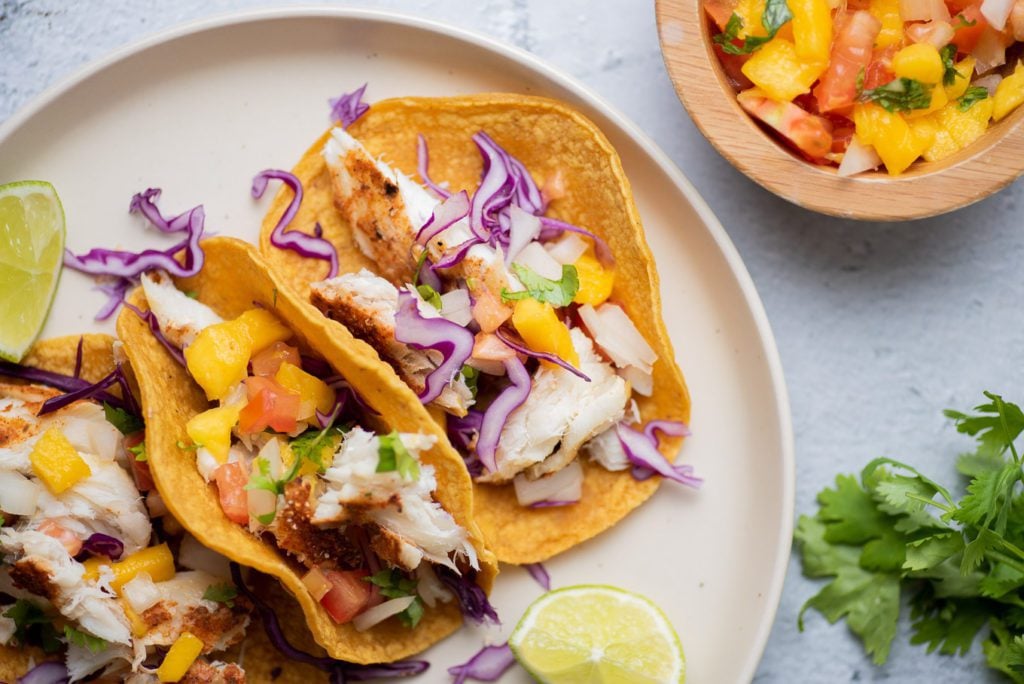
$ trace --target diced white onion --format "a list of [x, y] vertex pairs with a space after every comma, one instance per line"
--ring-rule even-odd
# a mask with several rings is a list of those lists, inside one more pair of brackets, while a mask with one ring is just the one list
[[1001, 35], [990, 27], [986, 27], [982, 32], [972, 53], [976, 60], [975, 71], [979, 74], [984, 74], [996, 67], [1004, 64], [1006, 47], [1002, 41]]
[[0, 511], [13, 515], [31, 515], [35, 513], [40, 489], [39, 485], [21, 474], [13, 471], [0, 471]]
[[430, 563], [420, 563], [416, 570], [417, 585], [416, 590], [420, 598], [427, 606], [432, 608], [439, 603], [447, 603], [454, 598], [451, 593], [437, 577]]
[[151, 490], [146, 496], [145, 502], [151, 518], [157, 518], [165, 516], [169, 512], [163, 499], [157, 490]]
[[877, 168], [882, 161], [872, 146], [861, 144], [855, 135], [850, 142], [837, 171], [837, 176], [848, 177], [869, 170]]
[[582, 493], [583, 470], [577, 459], [558, 471], [534, 480], [529, 480], [526, 475], [521, 473], [516, 476], [513, 481], [517, 499], [520, 505], [526, 506], [543, 501], [578, 501]]
[[994, 95], [999, 84], [1002, 80], [1002, 76], [998, 74], [990, 74], [977, 79], [971, 83], [972, 86], [983, 87], [988, 91], [990, 97]]
[[353, 619], [353, 624], [357, 631], [364, 631], [383, 621], [384, 620], [405, 610], [414, 602], [416, 596], [407, 596], [390, 600], [373, 607], [360, 614]]
[[914, 24], [908, 27], [906, 31], [907, 36], [913, 43], [921, 43], [931, 45], [937, 49], [941, 49], [952, 41], [955, 34], [953, 26], [948, 21], [933, 21], [920, 24]]
[[523, 248], [536, 239], [541, 231], [541, 222], [539, 218], [525, 211], [513, 204], [510, 209], [509, 243], [507, 257], [508, 262], [515, 260]]
[[653, 375], [649, 372], [645, 372], [641, 369], [635, 366], [628, 366], [617, 371], [618, 375], [629, 383], [633, 391], [643, 396], [650, 397], [653, 393]]
[[303, 576], [302, 581], [312, 597], [318, 602], [331, 590], [333, 585], [317, 567], [313, 567], [310, 571]]
[[263, 459], [267, 462], [270, 476], [274, 478], [280, 477], [282, 470], [282, 462], [280, 444], [280, 440], [275, 437], [268, 440], [259, 452], [258, 458]]
[[900, 16], [903, 22], [916, 21], [949, 21], [951, 18], [949, 11], [943, 0], [900, 0], [899, 5]]
[[566, 231], [560, 239], [546, 244], [545, 248], [552, 257], [561, 264], [573, 264], [588, 250], [588, 245], [578, 234]]
[[248, 512], [251, 518], [255, 519], [275, 512], [277, 505], [277, 496], [275, 493], [265, 489], [252, 489], [246, 491], [247, 497], [247, 504]]
[[455, 289], [441, 295], [441, 302], [442, 304], [441, 313], [444, 318], [461, 326], [466, 326], [473, 320], [473, 316], [470, 297], [468, 290], [460, 289]]
[[229, 560], [220, 554], [202, 545], [195, 537], [186, 533], [182, 538], [177, 559], [179, 564], [185, 568], [205, 572], [214, 576], [223, 577], [229, 576], [230, 570]]
[[122, 585], [121, 590], [122, 595], [136, 613], [141, 613], [159, 602], [161, 598], [159, 590], [148, 572], [140, 572], [131, 580]]
[[530, 269], [542, 277], [552, 280], [560, 280], [562, 273], [562, 265], [549, 255], [546, 249], [540, 243], [532, 242], [521, 250], [514, 262]]
[[501, 361], [477, 359], [471, 357], [466, 363], [471, 367], [475, 368], [481, 372], [489, 375], [500, 376], [505, 375], [506, 371], [504, 364]]
[[196, 461], [197, 469], [206, 481], [209, 482], [214, 478], [214, 472], [221, 464], [213, 454], [209, 450], [204, 447], [199, 447], [196, 451]]
[[998, 31], [1002, 31], [1010, 14], [1014, 4], [1014, 0], [983, 0], [980, 9], [982, 15], [991, 27]]
[[657, 355], [640, 333], [622, 308], [615, 304], [605, 303], [596, 309], [589, 305], [581, 306], [578, 313], [598, 346], [602, 348], [619, 368], [635, 366], [648, 373], [657, 359]]

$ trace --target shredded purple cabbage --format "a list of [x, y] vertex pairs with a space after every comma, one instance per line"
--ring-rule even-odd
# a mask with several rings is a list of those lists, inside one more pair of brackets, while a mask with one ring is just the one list
[[542, 563], [530, 563], [522, 566], [541, 587], [547, 591], [550, 591], [551, 587], [550, 577]]
[[410, 660], [378, 665], [359, 665], [333, 659], [326, 656], [314, 656], [292, 645], [287, 638], [274, 611], [254, 592], [248, 588], [242, 578], [239, 565], [232, 561], [230, 568], [232, 579], [240, 593], [252, 602], [262, 621], [269, 640], [279, 651], [289, 659], [309, 665], [329, 674], [331, 684], [342, 684], [346, 682], [366, 681], [378, 678], [403, 678], [420, 674], [429, 668], [429, 662], [417, 660]]
[[551, 217], [541, 216], [540, 220], [543, 227], [539, 237], [543, 240], [550, 240], [565, 232], [571, 232], [586, 236], [594, 241], [596, 257], [604, 266], [614, 266], [615, 260], [611, 249], [603, 238], [588, 230]]
[[472, 247], [479, 244], [485, 244], [484, 240], [474, 236], [454, 247], [449, 249], [433, 267], [435, 269], [443, 269], [450, 268], [461, 262]]
[[657, 432], [673, 436], [683, 436], [689, 434], [689, 430], [683, 423], [675, 421], [660, 420], [654, 421], [642, 433], [620, 422], [616, 427], [617, 435], [625, 453], [633, 467], [631, 472], [635, 480], [643, 481], [658, 473], [663, 477], [694, 488], [699, 488], [704, 481], [695, 475], [693, 466], [685, 464], [672, 464], [658, 450], [659, 440]]
[[[44, 384], [68, 392], [77, 392], [85, 390], [94, 390], [90, 397], [98, 401], [122, 409], [126, 409], [125, 401], [103, 390], [117, 380], [109, 380], [110, 376], [95, 384], [90, 383], [82, 379], [10, 362], [0, 361], [0, 375], [22, 379], [33, 383]], [[104, 387], [97, 389], [97, 385], [108, 381]]]
[[415, 296], [405, 290], [400, 290], [398, 294], [398, 310], [395, 316], [395, 339], [414, 349], [421, 350], [430, 349], [439, 352], [443, 358], [441, 363], [427, 375], [423, 389], [419, 394], [420, 401], [426, 404], [436, 399], [449, 384], [472, 354], [475, 339], [473, 333], [464, 327], [440, 317], [434, 318], [426, 318], [420, 314]]
[[[164, 218], [155, 203], [161, 192], [159, 188], [150, 188], [133, 196], [129, 208], [129, 213], [142, 213], [155, 228], [165, 233], [187, 233], [186, 237], [180, 242], [165, 250], [144, 250], [138, 253], [124, 251], [95, 248], [82, 255], [74, 255], [69, 249], [65, 251], [64, 264], [70, 268], [91, 275], [108, 279], [95, 288], [107, 294], [107, 301], [95, 316], [95, 320], [106, 320], [119, 308], [130, 288], [138, 284], [141, 273], [156, 269], [162, 269], [180, 277], [194, 276], [202, 267], [206, 258], [200, 244], [205, 229], [205, 214], [201, 205], [170, 219]], [[180, 264], [175, 255], [184, 250], [184, 261]]]
[[527, 508], [547, 508], [567, 506], [579, 503], [579, 500], [544, 500], [540, 501], [537, 501], [528, 505]]
[[76, 353], [75, 364], [73, 372], [73, 378], [80, 378], [83, 362], [83, 358], [84, 336], [81, 335], [76, 346]]
[[70, 675], [65, 665], [62, 662], [50, 661], [38, 664], [21, 677], [17, 679], [15, 684], [67, 684], [70, 679]]
[[417, 143], [417, 171], [424, 184], [437, 195], [443, 199], [450, 196], [451, 192], [432, 181], [429, 175], [429, 154], [425, 137], [419, 133]]
[[517, 341], [510, 335], [499, 328], [495, 330], [495, 334], [501, 341], [514, 350], [525, 355], [548, 361], [555, 364], [579, 377], [587, 382], [591, 382], [591, 378], [555, 354], [544, 352], [535, 351], [527, 347], [522, 343]]
[[511, 413], [524, 403], [529, 395], [531, 387], [530, 376], [522, 362], [514, 357], [503, 362], [511, 384], [494, 399], [484, 414], [476, 449], [477, 457], [490, 472], [497, 470], [496, 459], [496, 451], [501, 432]]
[[449, 668], [448, 673], [455, 676], [453, 684], [462, 684], [468, 680], [491, 682], [496, 681], [510, 668], [516, 663], [515, 658], [507, 642], [500, 645], [485, 646], [466, 662]]
[[431, 216], [418, 232], [416, 240], [419, 244], [424, 245], [457, 222], [468, 216], [470, 208], [470, 200], [467, 192], [463, 190], [446, 198], [434, 208]]
[[279, 180], [293, 190], [293, 198], [271, 233], [270, 242], [275, 247], [295, 252], [303, 257], [329, 261], [328, 279], [338, 274], [338, 254], [333, 244], [321, 237], [322, 231], [317, 224], [316, 235], [312, 236], [297, 230], [285, 231], [299, 210], [303, 197], [303, 190], [301, 182], [294, 174], [281, 170], [268, 169], [258, 173], [253, 180], [251, 191], [253, 197], [259, 199], [264, 193], [270, 179]]
[[477, 477], [483, 473], [484, 469], [483, 465], [475, 454], [475, 445], [483, 423], [484, 412], [474, 409], [469, 409], [465, 417], [460, 417], [450, 414], [446, 414], [446, 428], [449, 439], [462, 456], [471, 477]]
[[183, 352], [166, 338], [161, 331], [157, 317], [151, 310], [144, 311], [126, 301], [123, 305], [145, 322], [155, 337], [168, 352], [182, 367], [187, 366]]
[[94, 556], [104, 557], [114, 560], [120, 559], [124, 551], [124, 544], [119, 540], [112, 536], [100, 533], [93, 533], [83, 544], [82, 549], [90, 554]]
[[344, 93], [336, 98], [330, 98], [328, 102], [330, 106], [330, 118], [332, 122], [340, 122], [343, 128], [346, 128], [369, 110], [370, 106], [361, 100], [369, 83], [364, 83], [360, 88], [348, 93]]
[[447, 566], [438, 566], [434, 568], [438, 577], [458, 598], [463, 615], [477, 623], [482, 623], [488, 620], [495, 624], [501, 624], [498, 614], [490, 603], [485, 592], [475, 581], [475, 573], [461, 575]]

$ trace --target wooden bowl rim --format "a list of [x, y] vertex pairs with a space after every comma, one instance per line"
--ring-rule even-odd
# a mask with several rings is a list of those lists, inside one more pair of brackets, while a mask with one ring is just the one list
[[980, 139], [955, 155], [938, 162], [917, 162], [901, 176], [891, 177], [885, 172], [871, 172], [848, 178], [839, 177], [833, 168], [817, 166], [800, 159], [774, 140], [739, 106], [711, 46], [701, 0], [656, 0], [656, 17], [663, 58], [677, 93], [699, 130], [730, 163], [761, 186], [798, 206], [833, 216], [872, 221], [898, 221], [931, 217], [972, 204], [1003, 188], [1024, 173], [1024, 106], [989, 128]]

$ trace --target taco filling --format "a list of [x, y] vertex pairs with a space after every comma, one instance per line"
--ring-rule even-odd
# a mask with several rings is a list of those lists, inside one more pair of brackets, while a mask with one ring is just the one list
[[55, 389], [41, 385], [0, 383], [0, 558], [0, 645], [22, 648], [39, 647], [45, 655], [64, 651], [64, 664], [49, 662], [37, 666], [44, 681], [90, 680], [100, 676], [138, 683], [164, 681], [201, 682], [245, 682], [245, 674], [239, 666], [208, 659], [242, 640], [249, 622], [251, 607], [226, 578], [180, 565], [171, 551], [196, 542], [171, 539], [169, 532], [181, 530], [170, 516], [155, 525], [150, 519], [166, 512], [147, 472], [143, 426], [140, 420], [126, 411], [86, 399], [69, 401]]
[[322, 151], [332, 180], [335, 205], [351, 226], [358, 249], [375, 264], [375, 272], [364, 269], [311, 284], [311, 302], [373, 347], [424, 402], [446, 412], [448, 432], [478, 483], [513, 483], [519, 505], [537, 507], [567, 505], [580, 501], [584, 474], [578, 459], [581, 453], [608, 471], [630, 470], [639, 480], [658, 473], [693, 486], [699, 483], [688, 466], [671, 466], [658, 451], [656, 430], [675, 436], [686, 434], [686, 426], [672, 421], [650, 421], [643, 431], [630, 426], [640, 420], [634, 396], [651, 396], [657, 355], [613, 294], [617, 272], [609, 248], [597, 235], [545, 215], [549, 204], [565, 191], [557, 173], [540, 189], [526, 168], [482, 131], [472, 137], [485, 161], [477, 191], [453, 193], [425, 178], [430, 190], [368, 153], [359, 141], [340, 127], [333, 129]]
[[178, 447], [195, 450], [196, 465], [204, 480], [214, 484], [224, 516], [275, 546], [278, 551], [301, 566], [304, 587], [338, 625], [351, 622], [360, 632], [394, 616], [408, 628], [415, 628], [427, 607], [479, 592], [463, 591], [481, 568], [469, 534], [433, 496], [437, 486], [434, 467], [421, 461], [421, 454], [434, 446], [436, 437], [411, 433], [380, 433], [373, 428], [375, 417], [351, 387], [322, 360], [301, 351], [291, 330], [266, 308], [253, 308], [229, 321], [177, 288], [166, 274], [154, 272], [142, 275], [142, 288], [164, 336], [182, 349], [187, 370], [214, 406], [190, 419], [185, 429], [192, 442]]

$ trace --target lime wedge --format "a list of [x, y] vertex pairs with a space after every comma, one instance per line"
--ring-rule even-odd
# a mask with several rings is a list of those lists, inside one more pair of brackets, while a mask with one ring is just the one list
[[616, 587], [595, 585], [581, 585], [548, 592], [534, 602], [518, 623], [509, 641], [513, 653], [521, 665], [538, 681], [544, 684], [655, 684], [673, 682], [682, 683], [685, 679], [685, 658], [679, 638], [663, 612], [648, 599]]
[[62, 205], [52, 185], [42, 181], [23, 181], [0, 186], [0, 358], [16, 362], [22, 358], [42, 328], [55, 293], [63, 261], [65, 222]]

